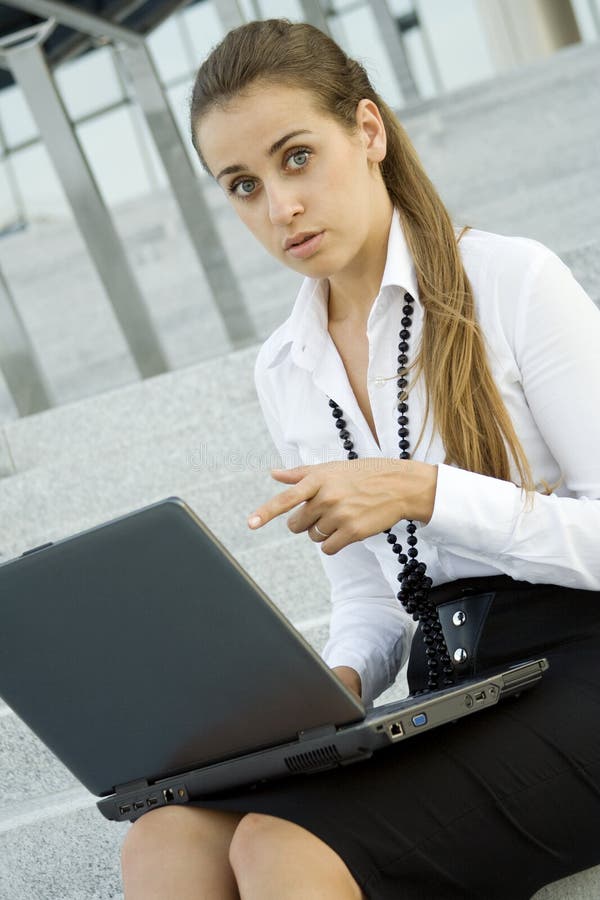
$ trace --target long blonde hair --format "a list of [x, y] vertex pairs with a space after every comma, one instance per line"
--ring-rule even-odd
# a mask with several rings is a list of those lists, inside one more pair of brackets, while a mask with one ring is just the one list
[[355, 110], [361, 98], [371, 99], [380, 110], [387, 136], [387, 154], [381, 165], [382, 176], [394, 206], [398, 211], [407, 243], [414, 262], [424, 317], [421, 345], [412, 365], [415, 380], [422, 372], [427, 390], [427, 407], [419, 443], [430, 411], [445, 446], [445, 462], [507, 481], [511, 480], [509, 452], [515, 463], [525, 492], [535, 491], [530, 465], [491, 373], [481, 330], [475, 317], [473, 294], [459, 253], [457, 236], [445, 206], [423, 168], [412, 143], [392, 110], [374, 90], [363, 66], [349, 57], [331, 38], [309, 24], [274, 19], [249, 23], [229, 32], [198, 69], [191, 102], [191, 131], [193, 144], [205, 169], [209, 171], [196, 138], [199, 119], [215, 106], [223, 105], [256, 81], [300, 88], [311, 92], [318, 109], [332, 116], [351, 133], [356, 130]]

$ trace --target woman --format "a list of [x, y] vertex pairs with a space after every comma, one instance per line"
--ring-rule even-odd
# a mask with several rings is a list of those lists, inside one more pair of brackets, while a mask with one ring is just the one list
[[[306, 276], [291, 316], [263, 345], [256, 363], [256, 383], [265, 418], [287, 468], [273, 473], [287, 488], [261, 505], [248, 520], [254, 528], [291, 509], [289, 527], [314, 541], [332, 585], [332, 630], [323, 658], [368, 704], [392, 683], [410, 651], [409, 682], [413, 691], [444, 686], [468, 672], [541, 654], [552, 664], [541, 685], [515, 701], [377, 753], [367, 762], [146, 814], [129, 831], [122, 851], [125, 900], [348, 898], [526, 899], [544, 884], [600, 862], [600, 739], [595, 722], [600, 696], [597, 654], [600, 647], [600, 427], [598, 417], [586, 415], [582, 397], [600, 390], [600, 314], [560, 260], [537, 241], [455, 229], [405, 134], [364, 73], [332, 40], [308, 25], [273, 20], [249, 24], [228, 34], [198, 71], [192, 102], [192, 134], [196, 151], [252, 234], [282, 263]], [[482, 636], [463, 661], [452, 657], [435, 608], [461, 597], [482, 623]], [[412, 618], [420, 623], [411, 647]]]

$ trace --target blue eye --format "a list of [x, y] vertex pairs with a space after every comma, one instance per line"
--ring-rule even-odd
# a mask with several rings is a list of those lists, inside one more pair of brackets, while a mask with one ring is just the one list
[[[239, 197], [249, 196], [254, 191], [254, 181], [250, 179], [243, 179], [233, 183], [229, 188], [229, 192]], [[241, 187], [241, 192], [238, 192], [238, 187]]]
[[297, 169], [303, 169], [308, 162], [311, 152], [304, 147], [299, 147], [298, 149], [293, 151], [288, 157], [286, 161], [289, 164], [292, 160], [297, 164], [291, 167]]
[[298, 166], [302, 166], [306, 165], [306, 161], [308, 160], [308, 153], [304, 150], [300, 150], [291, 157]]

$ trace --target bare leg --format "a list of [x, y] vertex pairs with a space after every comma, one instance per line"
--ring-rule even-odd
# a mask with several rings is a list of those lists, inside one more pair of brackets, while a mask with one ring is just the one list
[[231, 841], [230, 860], [237, 882], [241, 900], [365, 900], [364, 895], [344, 862], [335, 851], [314, 835], [292, 822], [267, 815], [249, 813], [242, 819]]
[[132, 825], [123, 842], [121, 859], [125, 900], [240, 900], [237, 885], [228, 857], [231, 839], [243, 814], [181, 806], [160, 808], [147, 813]]

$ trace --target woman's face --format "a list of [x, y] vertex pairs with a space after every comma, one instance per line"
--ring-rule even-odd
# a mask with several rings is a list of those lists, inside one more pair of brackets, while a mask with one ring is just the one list
[[[357, 132], [352, 135], [333, 118], [317, 110], [309, 92], [291, 86], [253, 85], [222, 108], [214, 108], [201, 118], [196, 130], [198, 142], [207, 165], [243, 222], [270, 253], [287, 266], [307, 276], [319, 278], [337, 274], [368, 256], [368, 241], [383, 207], [382, 192], [388, 205], [389, 199], [377, 164], [385, 157], [385, 131], [377, 106], [370, 100], [361, 100], [356, 111]], [[302, 245], [296, 242], [311, 235]]]

